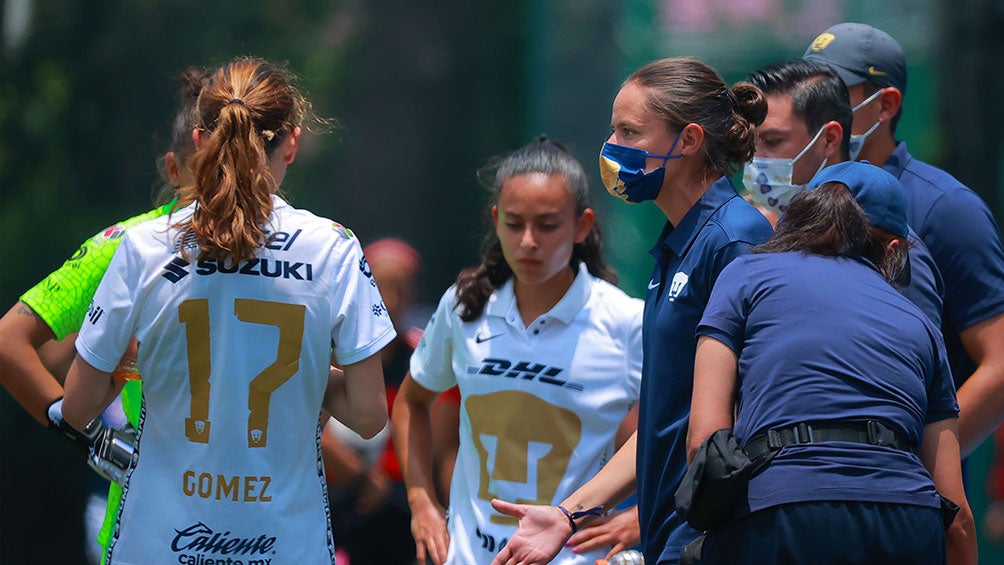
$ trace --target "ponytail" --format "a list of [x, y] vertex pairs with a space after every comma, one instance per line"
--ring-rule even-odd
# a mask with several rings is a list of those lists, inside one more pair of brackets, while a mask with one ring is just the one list
[[[176, 225], [181, 230], [180, 241], [187, 241], [193, 236], [198, 245], [200, 258], [239, 263], [253, 258], [266, 240], [273, 206], [272, 196], [279, 188], [270, 171], [269, 160], [272, 154], [302, 121], [310, 106], [293, 85], [293, 74], [278, 66], [257, 59], [239, 59], [218, 69], [205, 84], [199, 96], [196, 108], [197, 129], [202, 133], [202, 146], [195, 155], [194, 166], [195, 186], [185, 190], [197, 202], [192, 218]], [[181, 252], [187, 256], [187, 248], [183, 247]]]

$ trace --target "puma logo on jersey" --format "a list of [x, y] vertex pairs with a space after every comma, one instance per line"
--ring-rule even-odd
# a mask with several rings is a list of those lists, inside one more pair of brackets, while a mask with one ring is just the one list
[[584, 387], [580, 384], [557, 378], [565, 370], [561, 368], [527, 361], [514, 362], [509, 360], [494, 358], [485, 358], [480, 367], [469, 367], [467, 371], [471, 374], [478, 374], [490, 376], [503, 376], [509, 378], [523, 380], [536, 380], [543, 383], [578, 391], [582, 391]]
[[680, 296], [689, 281], [689, 277], [688, 274], [681, 272], [677, 272], [674, 276], [671, 282], [671, 286], [668, 295], [668, 300], [672, 303], [676, 298]]
[[312, 281], [312, 265], [308, 263], [260, 258], [253, 258], [239, 265], [229, 266], [223, 261], [214, 259], [206, 260], [199, 260], [195, 271], [196, 275], [212, 275], [218, 273], [269, 277]]

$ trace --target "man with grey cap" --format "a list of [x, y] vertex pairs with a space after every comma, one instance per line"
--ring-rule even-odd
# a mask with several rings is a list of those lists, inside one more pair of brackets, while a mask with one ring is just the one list
[[864, 23], [835, 24], [814, 39], [802, 58], [830, 65], [846, 83], [854, 113], [850, 157], [870, 161], [896, 176], [906, 188], [908, 222], [929, 248], [945, 282], [945, 296], [942, 328], [960, 403], [959, 435], [963, 457], [980, 444], [1004, 419], [1004, 311], [1004, 253], [995, 220], [982, 199], [947, 172], [912, 157], [904, 142], [894, 138], [907, 85], [907, 71], [902, 46], [888, 34]]

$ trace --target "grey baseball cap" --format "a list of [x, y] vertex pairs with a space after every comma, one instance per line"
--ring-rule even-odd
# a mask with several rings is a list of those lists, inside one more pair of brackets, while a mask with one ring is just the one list
[[827, 64], [832, 67], [849, 87], [867, 80], [881, 87], [895, 87], [905, 94], [907, 83], [906, 65], [903, 50], [899, 43], [887, 33], [866, 24], [847, 22], [830, 27], [815, 38], [804, 53], [803, 59]]

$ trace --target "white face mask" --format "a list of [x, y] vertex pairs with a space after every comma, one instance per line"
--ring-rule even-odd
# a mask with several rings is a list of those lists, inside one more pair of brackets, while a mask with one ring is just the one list
[[[849, 157], [852, 161], [856, 160], [859, 155], [868, 136], [872, 134], [879, 126], [880, 122], [876, 121], [873, 126], [864, 133], [850, 136], [849, 147]], [[852, 109], [852, 114], [876, 99], [884, 91], [880, 89], [864, 100]]]
[[[774, 212], [782, 213], [786, 210], [791, 199], [806, 188], [807, 184], [792, 184], [794, 162], [798, 161], [815, 143], [823, 132], [822, 126], [812, 139], [799, 154], [792, 159], [754, 157], [744, 168], [742, 183], [755, 203]], [[826, 165], [828, 160], [824, 159], [816, 173]]]

